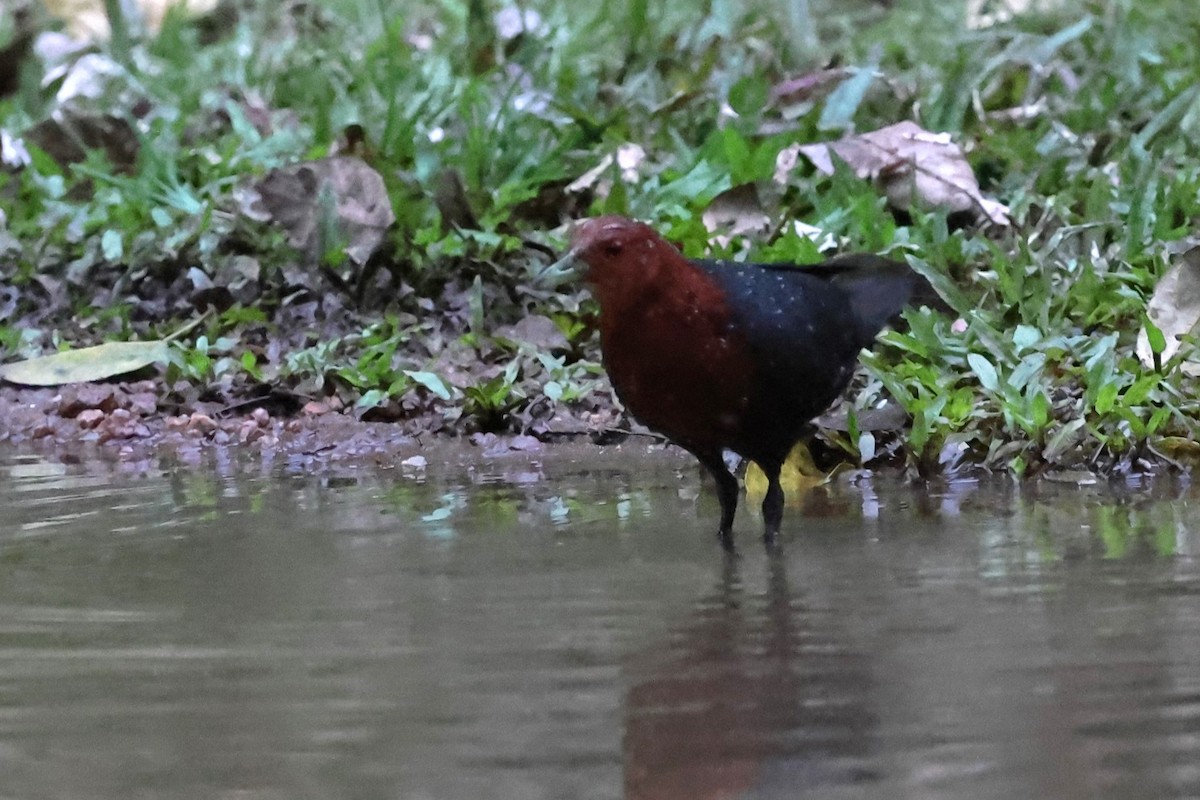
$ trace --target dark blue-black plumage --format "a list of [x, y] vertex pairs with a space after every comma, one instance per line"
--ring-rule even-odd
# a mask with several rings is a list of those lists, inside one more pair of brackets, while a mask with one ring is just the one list
[[739, 438], [730, 448], [760, 463], [782, 462], [807, 422], [822, 412], [847, 389], [860, 351], [871, 344], [882, 327], [898, 315], [909, 301], [918, 279], [907, 265], [877, 256], [852, 254], [815, 265], [760, 264], [702, 260], [692, 262], [722, 289], [730, 312], [729, 329], [744, 340], [747, 356], [755, 369], [755, 380]]

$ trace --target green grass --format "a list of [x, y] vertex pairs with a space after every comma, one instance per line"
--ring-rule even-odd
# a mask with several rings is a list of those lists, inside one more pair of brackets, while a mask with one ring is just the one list
[[[718, 192], [748, 182], [769, 183], [780, 149], [911, 119], [966, 144], [984, 192], [1012, 207], [1013, 227], [999, 232], [949, 225], [943, 213], [921, 212], [899, 221], [869, 183], [800, 167], [785, 188], [763, 194], [773, 219], [802, 221], [835, 234], [851, 249], [908, 255], [965, 322], [913, 310], [907, 331], [887, 333], [865, 364], [864, 386], [852, 403], [860, 412], [893, 398], [912, 418], [902, 431], [824, 435], [854, 458], [866, 444], [928, 474], [960, 461], [1030, 473], [1052, 465], [1116, 471], [1158, 462], [1196, 438], [1198, 391], [1173, 363], [1148, 371], [1132, 350], [1150, 292], [1170, 262], [1166, 246], [1194, 235], [1200, 199], [1200, 16], [1191, 0], [1088, 2], [971, 31], [956, 3], [899, 0], [895, 4], [812, 2], [806, 18], [784, 11], [791, 3], [531, 2], [543, 26], [509, 41], [498, 36], [493, 17], [501, 5], [477, 0], [412, 3], [383, 0], [331, 0], [282, 15], [263, 3], [209, 41], [203, 27], [175, 17], [156, 40], [132, 44], [128, 72], [94, 106], [133, 120], [141, 145], [139, 160], [122, 172], [98, 153], [65, 169], [35, 149], [33, 167], [0, 177], [8, 231], [0, 230], [4, 280], [22, 291], [21, 309], [43, 335], [0, 325], [0, 355], [28, 354], [62, 339], [123, 338], [172, 330], [179, 320], [151, 316], [146, 298], [177, 297], [193, 266], [225, 286], [251, 258], [260, 270], [255, 293], [210, 323], [167, 376], [235, 389], [262, 380], [341, 396], [363, 408], [393, 404], [393, 414], [442, 413], [452, 427], [522, 428], [537, 404], [587, 403], [600, 383], [590, 301], [582, 294], [546, 295], [528, 284], [547, 257], [527, 241], [558, 248], [564, 216], [619, 212], [651, 220], [690, 254], [812, 259], [812, 244], [791, 234], [715, 249], [708, 241], [699, 215]], [[239, 214], [240, 188], [273, 168], [325, 155], [350, 126], [362, 126], [366, 157], [383, 177], [397, 220], [382, 253], [365, 269], [330, 251], [321, 264], [304, 264], [275, 229]], [[620, 181], [603, 198], [565, 198], [560, 189], [627, 142], [646, 150], [640, 181]], [[851, 68], [835, 91], [781, 111], [767, 104], [772, 85], [833, 63]], [[551, 316], [569, 338], [570, 350], [554, 357], [495, 335], [530, 311]], [[19, 95], [0, 100], [0, 127], [18, 133], [50, 113], [53, 94], [24, 79]], [[462, 231], [442, 223], [449, 174], [457, 177], [478, 229]], [[338, 294], [341, 300], [316, 312], [313, 336], [300, 335], [288, 312], [305, 297]], [[272, 357], [261, 344], [280, 335], [289, 351]], [[995, 114], [1018, 106], [1036, 109], [1026, 119]], [[186, 303], [170, 302], [168, 316], [186, 315]]]

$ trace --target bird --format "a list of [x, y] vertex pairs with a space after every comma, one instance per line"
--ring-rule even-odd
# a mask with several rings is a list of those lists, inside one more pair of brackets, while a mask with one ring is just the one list
[[907, 264], [871, 254], [842, 255], [817, 265], [765, 264], [690, 259], [645, 223], [610, 214], [585, 220], [574, 225], [566, 255], [542, 272], [554, 284], [581, 273], [599, 306], [599, 330], [602, 362], [618, 398], [636, 420], [692, 454], [714, 478], [720, 505], [719, 540], [732, 551], [732, 530], [740, 486], [723, 455], [728, 449], [758, 464], [769, 481], [762, 505], [765, 544], [775, 545], [782, 523], [784, 496], [779, 477], [785, 459], [810, 422], [843, 393], [853, 377], [860, 351], [873, 343], [879, 331], [906, 307], [919, 279]]

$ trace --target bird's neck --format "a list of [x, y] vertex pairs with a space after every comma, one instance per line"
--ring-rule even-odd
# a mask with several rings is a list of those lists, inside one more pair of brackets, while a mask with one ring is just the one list
[[683, 319], [694, 319], [697, 314], [724, 308], [725, 300], [717, 289], [698, 267], [688, 261], [676, 248], [664, 242], [655, 242], [656, 247], [648, 248], [644, 255], [623, 261], [619, 270], [609, 272], [593, 283], [593, 292], [601, 307], [600, 323], [602, 346], [611, 352], [638, 351], [647, 339], [662, 335], [664, 326], [674, 327]]
[[649, 308], [662, 297], [677, 291], [680, 282], [686, 282], [695, 269], [675, 248], [662, 241], [647, 241], [636, 252], [632, 252], [618, 262], [607, 265], [602, 273], [590, 275], [594, 296], [611, 319], [637, 317], [641, 309]]

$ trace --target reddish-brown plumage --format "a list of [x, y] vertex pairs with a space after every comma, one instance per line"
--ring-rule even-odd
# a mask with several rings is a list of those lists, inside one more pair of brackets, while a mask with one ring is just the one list
[[[604, 363], [623, 401], [643, 424], [689, 447], [726, 447], [748, 402], [743, 389], [751, 377], [744, 346], [735, 330], [729, 328], [730, 313], [721, 289], [682, 256], [676, 248], [621, 219], [603, 217], [580, 224], [573, 238], [579, 257], [589, 264], [588, 280], [601, 307], [600, 332]], [[706, 387], [703, 397], [696, 394], [697, 385]]]
[[692, 452], [716, 478], [722, 510], [720, 535], [728, 545], [739, 486], [723, 462], [723, 450], [729, 448], [759, 463], [768, 477], [769, 487], [763, 506], [768, 541], [776, 535], [782, 515], [783, 494], [778, 482], [779, 468], [806, 423], [837, 397], [848, 383], [859, 351], [907, 301], [914, 277], [906, 266], [872, 256], [845, 257], [807, 270], [789, 266], [690, 261], [646, 225], [612, 215], [584, 221], [573, 232], [571, 254], [587, 264], [586, 277], [600, 305], [600, 331], [604, 365], [623, 404], [644, 424]]

